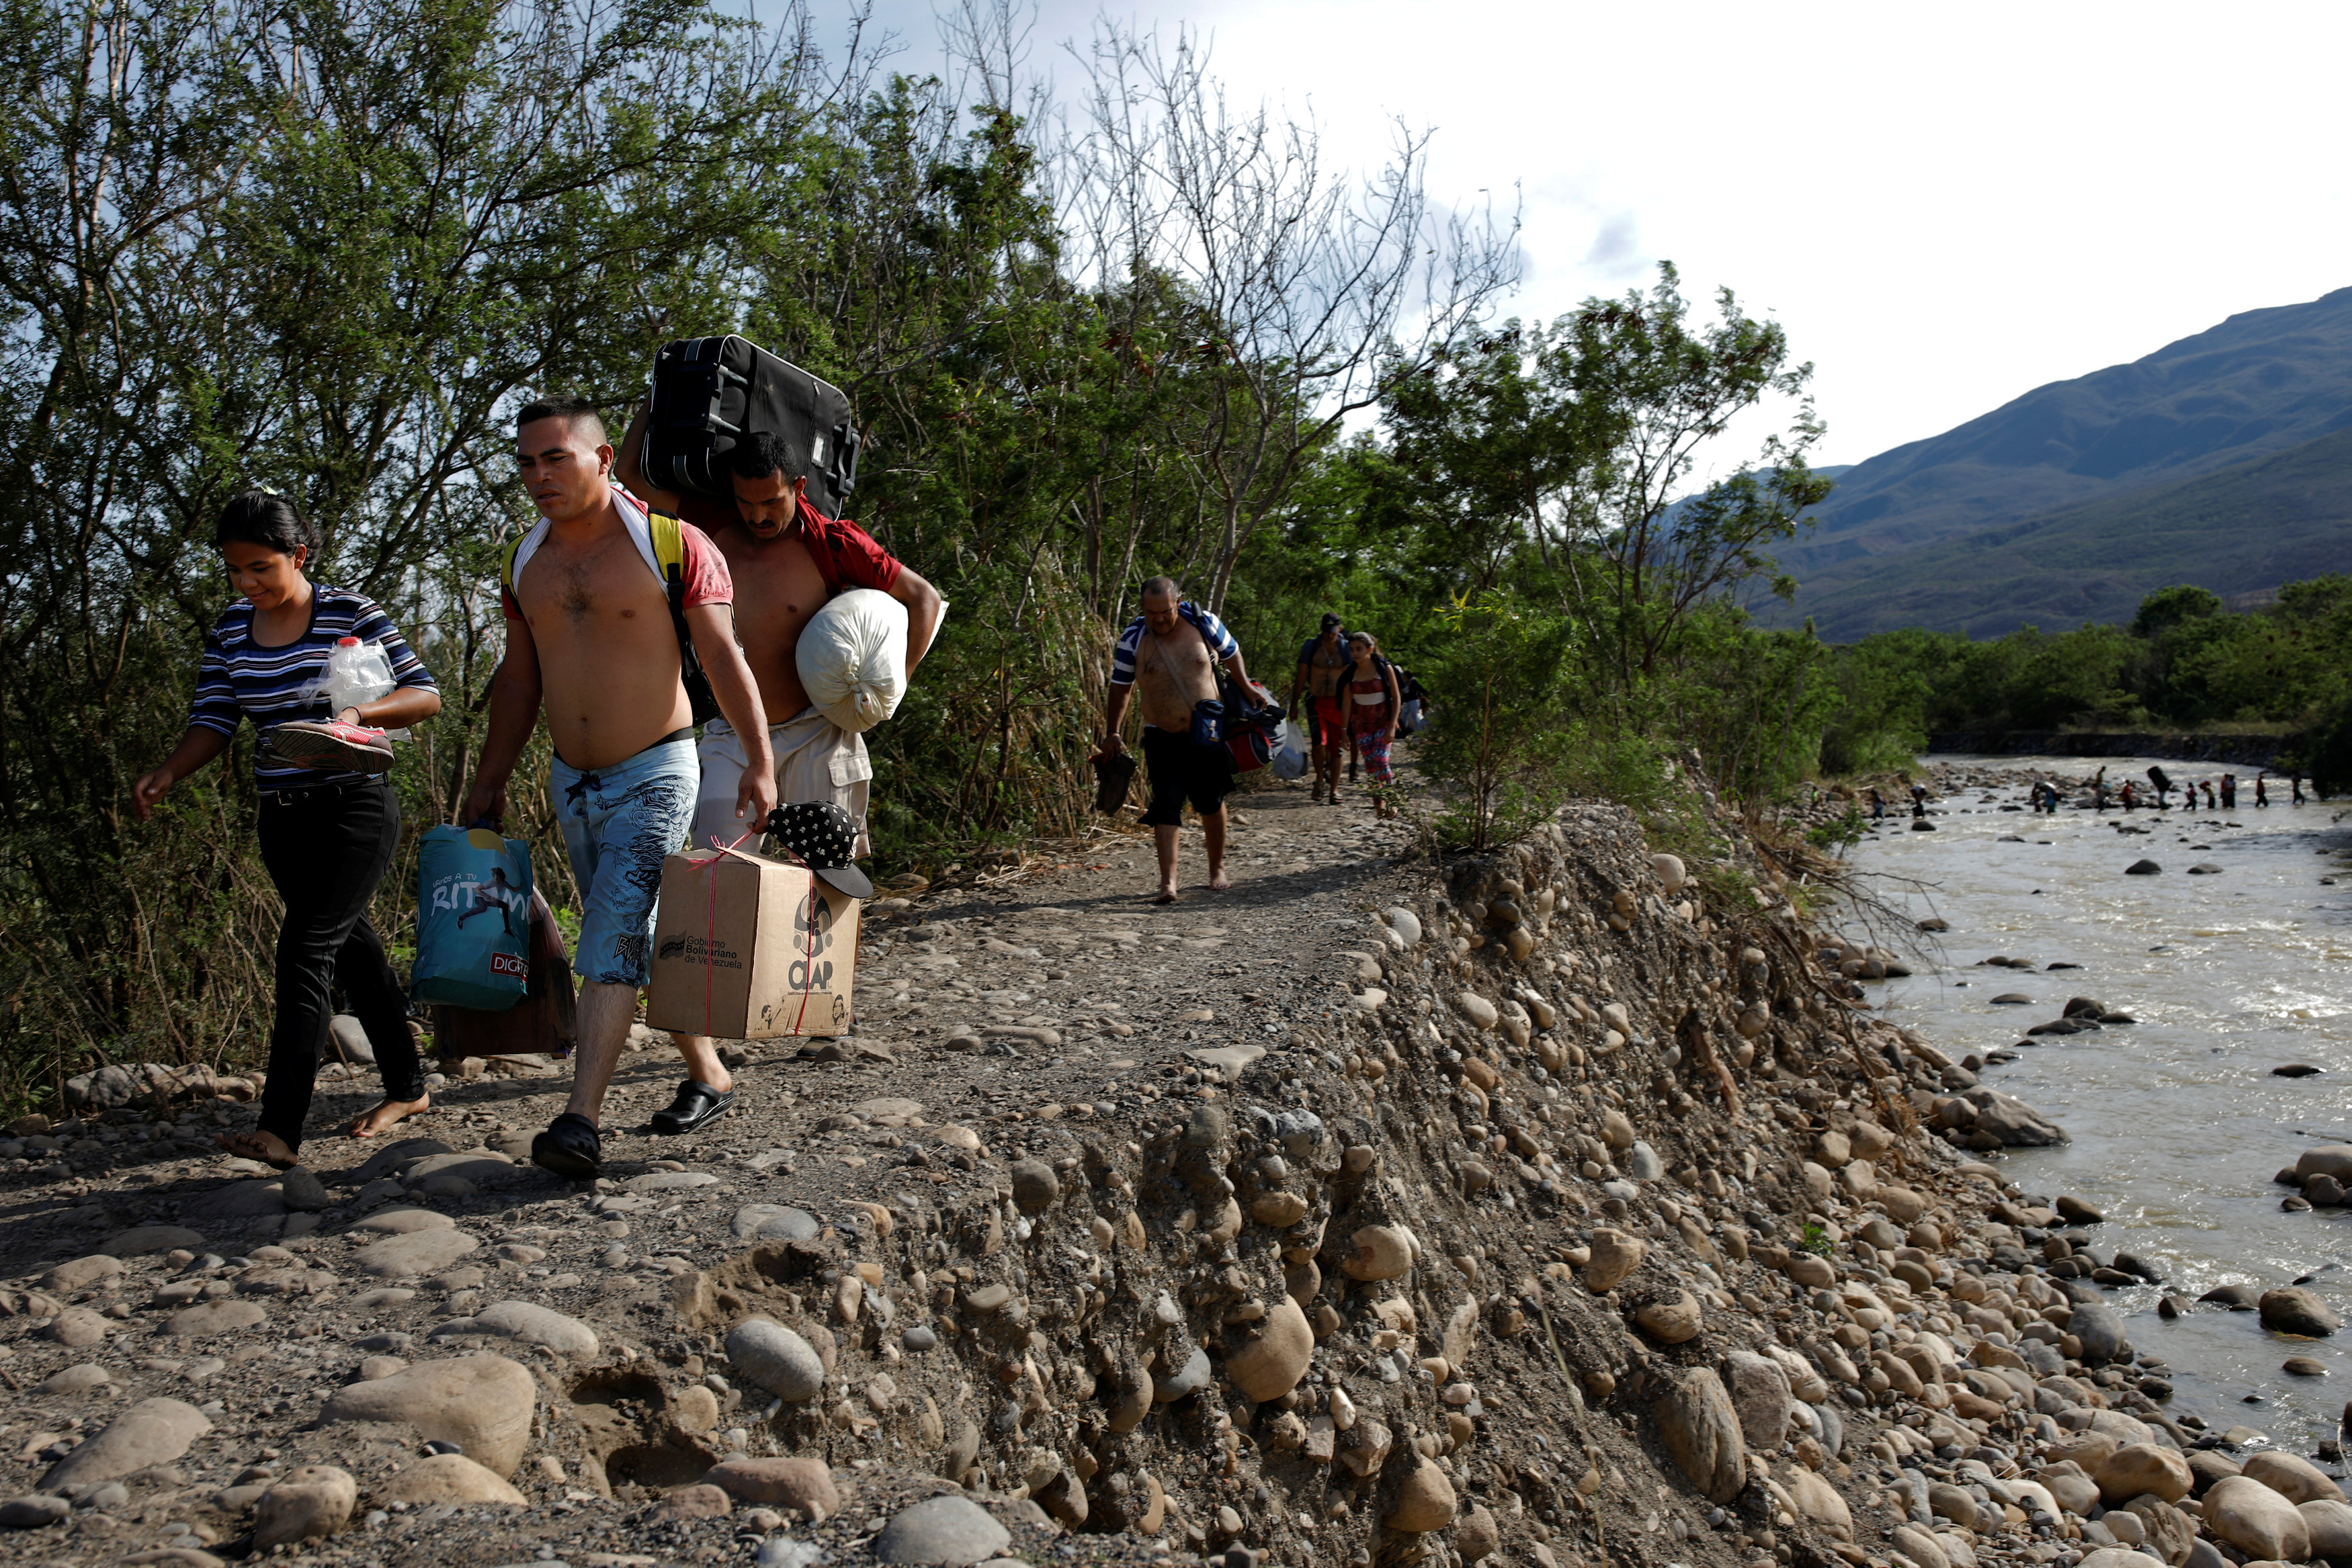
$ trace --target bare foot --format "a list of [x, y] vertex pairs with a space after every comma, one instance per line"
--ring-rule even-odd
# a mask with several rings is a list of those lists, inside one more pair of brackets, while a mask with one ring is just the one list
[[1179, 895], [1172, 887], [1163, 884], [1160, 891], [1151, 902], [1156, 904], [1171, 904], [1176, 903]]
[[387, 1130], [407, 1117], [427, 1110], [432, 1104], [428, 1094], [413, 1101], [397, 1101], [387, 1098], [356, 1118], [346, 1129], [348, 1135], [357, 1138], [369, 1138]]
[[1232, 884], [1229, 876], [1222, 868], [1213, 873], [1208, 884], [1212, 890], [1220, 892], [1229, 890]]
[[224, 1133], [215, 1139], [216, 1146], [236, 1156], [254, 1160], [278, 1169], [288, 1169], [299, 1163], [299, 1156], [276, 1134], [261, 1131], [242, 1133]]

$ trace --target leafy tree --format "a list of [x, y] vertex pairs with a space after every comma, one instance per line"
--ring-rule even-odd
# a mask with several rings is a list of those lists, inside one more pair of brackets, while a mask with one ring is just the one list
[[2204, 589], [2189, 585], [2179, 585], [2159, 590], [2144, 598], [2130, 629], [2137, 637], [2150, 638], [2182, 622], [2221, 614], [2224, 605], [2219, 596]]

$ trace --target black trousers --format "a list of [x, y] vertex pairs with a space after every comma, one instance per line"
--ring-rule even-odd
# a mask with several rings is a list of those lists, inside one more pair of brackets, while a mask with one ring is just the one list
[[397, 796], [386, 781], [264, 793], [257, 821], [262, 859], [287, 906], [276, 949], [275, 1019], [259, 1127], [298, 1150], [331, 1014], [330, 983], [340, 986], [368, 1036], [387, 1098], [412, 1101], [424, 1093], [423, 1071], [407, 1022], [404, 993], [365, 911], [393, 861], [401, 829]]

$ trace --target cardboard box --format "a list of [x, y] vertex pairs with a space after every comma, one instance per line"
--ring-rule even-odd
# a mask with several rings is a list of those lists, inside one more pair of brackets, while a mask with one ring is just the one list
[[701, 849], [673, 854], [665, 861], [650, 975], [647, 1021], [655, 1029], [732, 1039], [841, 1035], [850, 1030], [861, 904], [800, 868], [740, 850]]

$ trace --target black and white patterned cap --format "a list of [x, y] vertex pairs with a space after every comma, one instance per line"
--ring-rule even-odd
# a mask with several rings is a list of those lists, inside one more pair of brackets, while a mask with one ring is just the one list
[[869, 878], [852, 862], [858, 833], [856, 821], [839, 805], [831, 801], [810, 801], [780, 806], [770, 812], [766, 830], [786, 852], [827, 883], [856, 899], [872, 899], [873, 888]]

